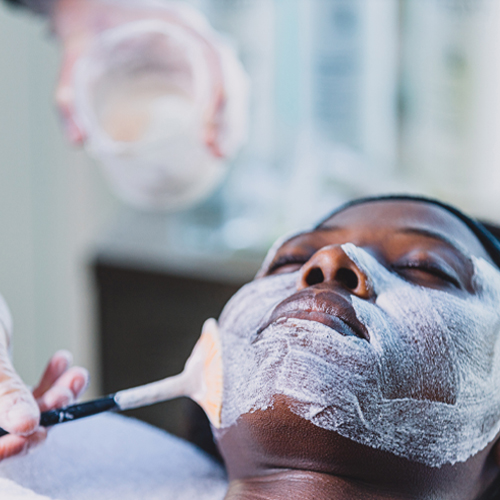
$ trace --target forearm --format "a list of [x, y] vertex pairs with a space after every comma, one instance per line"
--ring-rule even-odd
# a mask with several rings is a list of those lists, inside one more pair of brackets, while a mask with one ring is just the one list
[[13, 5], [26, 7], [35, 12], [45, 14], [49, 13], [51, 6], [55, 0], [4, 0], [9, 4]]

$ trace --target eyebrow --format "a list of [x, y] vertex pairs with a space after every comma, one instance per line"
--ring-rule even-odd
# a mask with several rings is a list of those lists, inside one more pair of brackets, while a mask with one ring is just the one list
[[453, 239], [439, 232], [434, 231], [429, 229], [414, 227], [409, 227], [397, 231], [398, 233], [409, 234], [414, 234], [441, 241], [451, 247], [462, 255], [466, 257], [467, 253], [464, 248], [460, 243]]
[[[397, 230], [396, 232], [406, 234], [414, 234], [441, 241], [451, 247], [464, 256], [467, 257], [468, 253], [464, 246], [460, 244], [457, 240], [451, 238], [440, 232], [434, 231], [430, 229], [419, 227], [408, 227]], [[340, 231], [347, 228], [341, 226], [335, 226], [337, 225], [329, 226], [319, 225], [311, 232], [321, 232]], [[309, 233], [301, 233], [305, 235]]]
[[[465, 257], [469, 254], [465, 247], [456, 240], [447, 236], [443, 233], [420, 227], [406, 227], [408, 228], [403, 228], [396, 231], [397, 233], [406, 234], [412, 234], [434, 239], [443, 242]], [[285, 244], [296, 239], [318, 232], [332, 232], [341, 231], [348, 228], [341, 226], [326, 226], [320, 225], [311, 231], [307, 231], [299, 234], [284, 243]]]

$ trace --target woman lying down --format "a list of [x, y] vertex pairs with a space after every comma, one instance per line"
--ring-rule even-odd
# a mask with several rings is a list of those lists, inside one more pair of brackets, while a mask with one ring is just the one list
[[[235, 499], [428, 499], [500, 499], [500, 245], [484, 227], [454, 209], [434, 201], [408, 197], [363, 199], [342, 207], [313, 229], [278, 242], [270, 251], [256, 279], [241, 289], [228, 303], [219, 319], [224, 375], [221, 427], [214, 434], [225, 462], [228, 480], [220, 466], [185, 443], [118, 415], [97, 417], [54, 429], [47, 445], [29, 455], [4, 462], [0, 467], [5, 487], [24, 488], [58, 499]], [[31, 498], [26, 490], [18, 498]]]

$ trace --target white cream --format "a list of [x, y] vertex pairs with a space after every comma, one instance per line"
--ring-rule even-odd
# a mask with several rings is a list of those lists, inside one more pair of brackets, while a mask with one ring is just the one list
[[113, 141], [133, 143], [143, 141], [150, 143], [154, 141], [160, 141], [190, 133], [194, 123], [197, 118], [194, 100], [190, 98], [187, 93], [169, 83], [168, 77], [159, 72], [156, 74], [152, 71], [141, 74], [120, 78], [114, 77], [99, 86], [105, 88], [98, 100], [100, 104], [99, 115], [100, 125]]
[[471, 257], [474, 267], [474, 294], [464, 293], [463, 298], [450, 293], [411, 284], [389, 271], [370, 255], [351, 243], [342, 248], [367, 275], [377, 296], [375, 303], [351, 296], [358, 319], [367, 327], [371, 340], [343, 336], [322, 324], [305, 320], [291, 319], [276, 322], [257, 335], [258, 328], [277, 304], [296, 292], [297, 273], [262, 278], [243, 287], [227, 305], [220, 319], [224, 372], [224, 392], [222, 414], [222, 428], [232, 426], [242, 414], [271, 407], [274, 395], [283, 394], [296, 401], [289, 410], [322, 428], [335, 431], [346, 438], [434, 467], [464, 461], [485, 447], [500, 430], [500, 272], [484, 260]]

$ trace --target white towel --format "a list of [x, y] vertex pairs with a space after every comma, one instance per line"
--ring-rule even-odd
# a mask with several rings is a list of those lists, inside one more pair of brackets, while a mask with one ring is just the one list
[[38, 495], [31, 490], [29, 490], [20, 486], [16, 483], [10, 480], [6, 479], [0, 479], [0, 494], [2, 499], [9, 500], [52, 500], [47, 497]]
[[47, 442], [27, 455], [6, 460], [0, 464], [0, 498], [9, 500], [67, 500], [223, 500], [227, 488], [227, 484], [223, 468], [214, 460], [194, 446], [163, 431], [138, 421], [115, 414], [105, 414], [57, 426], [51, 430]]

